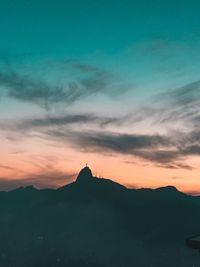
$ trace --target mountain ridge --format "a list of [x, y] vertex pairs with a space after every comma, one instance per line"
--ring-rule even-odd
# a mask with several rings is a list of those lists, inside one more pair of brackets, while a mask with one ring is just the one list
[[[86, 186], [86, 184], [91, 183], [102, 183], [106, 184], [106, 182], [111, 185], [120, 187], [124, 189], [135, 191], [135, 190], [140, 191], [162, 192], [166, 192], [170, 193], [175, 192], [186, 195], [190, 195], [188, 194], [178, 190], [175, 186], [169, 185], [156, 188], [129, 188], [108, 178], [100, 178], [93, 176], [92, 171], [86, 165], [79, 173], [75, 181], [54, 189], [55, 188], [38, 188], [36, 187], [32, 184], [24, 186], [22, 186], [6, 191], [0, 191], [0, 193], [7, 192], [26, 191], [42, 191], [47, 190], [58, 191], [66, 189], [69, 189], [70, 187], [77, 186], [77, 183], [80, 183], [81, 173], [86, 170], [86, 173], [89, 169], [90, 176], [89, 174], [89, 179], [87, 179], [87, 173], [86, 175], [86, 180], [82, 182], [81, 181], [82, 186]], [[191, 197], [198, 197], [198, 195], [194, 196]], [[85, 176], [84, 172], [82, 176]]]
[[99, 178], [90, 175], [87, 168], [76, 181], [57, 189], [38, 189], [32, 186], [24, 187], [11, 191], [0, 193], [0, 263], [2, 267], [67, 267], [127, 267], [132, 266], [143, 267], [152, 266], [157, 267], [198, 266], [200, 258], [186, 247], [185, 238], [199, 233], [200, 217], [200, 198], [189, 196], [170, 186], [158, 189], [129, 189], [109, 179]]

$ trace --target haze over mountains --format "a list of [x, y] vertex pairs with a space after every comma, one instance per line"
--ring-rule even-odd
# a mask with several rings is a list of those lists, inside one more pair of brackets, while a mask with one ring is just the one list
[[54, 267], [80, 267], [90, 266], [105, 267], [131, 266], [142, 267], [151, 266], [178, 267], [200, 266], [200, 259], [198, 253], [186, 247], [185, 240], [188, 236], [200, 233], [200, 198], [187, 195], [170, 186], [157, 189], [129, 189], [108, 179], [93, 177], [91, 170], [87, 166], [80, 171], [76, 181], [56, 190], [50, 189], [39, 190], [31, 186], [23, 187], [7, 192], [0, 192], [0, 267], [7, 267]]

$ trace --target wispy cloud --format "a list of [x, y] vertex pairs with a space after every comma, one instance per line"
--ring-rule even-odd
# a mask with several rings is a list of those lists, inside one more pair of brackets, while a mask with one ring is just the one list
[[151, 114], [151, 118], [153, 118], [154, 122], [158, 122], [163, 124], [173, 122], [180, 122], [185, 123], [190, 125], [190, 127], [195, 125], [198, 123], [200, 116], [200, 81], [195, 81], [178, 88], [173, 89], [159, 94], [155, 96], [148, 105], [140, 110], [136, 114], [136, 118], [139, 120], [149, 118], [149, 114]]
[[[200, 136], [199, 131], [192, 130], [186, 133], [178, 131], [165, 134], [151, 134], [121, 133], [114, 131], [108, 131], [107, 125], [123, 125], [124, 121], [124, 117], [118, 118], [111, 118], [101, 117], [90, 114], [73, 114], [62, 117], [51, 117], [30, 119], [13, 123], [1, 125], [1, 129], [5, 129], [5, 133], [14, 137], [15, 142], [19, 139], [26, 137], [27, 138], [36, 138], [38, 137], [59, 144], [66, 144], [80, 151], [97, 153], [130, 155], [152, 163], [157, 166], [174, 169], [176, 168], [191, 169], [193, 168], [183, 161], [193, 155], [200, 155]], [[83, 127], [81, 131], [79, 129], [80, 124], [84, 124], [87, 126], [95, 126], [95, 130], [90, 127]], [[74, 128], [75, 123], [78, 127]]]
[[68, 61], [67, 65], [75, 69], [75, 71], [81, 72], [81, 74], [74, 78], [70, 76], [70, 71], [68, 74], [66, 66], [65, 75], [69, 77], [69, 82], [64, 81], [60, 81], [58, 86], [58, 82], [51, 82], [51, 83], [44, 79], [38, 78], [35, 74], [34, 76], [26, 73], [18, 72], [9, 68], [0, 71], [0, 85], [4, 90], [4, 94], [12, 98], [22, 101], [32, 102], [46, 108], [50, 108], [52, 104], [59, 103], [66, 103], [69, 105], [76, 101], [92, 95], [95, 95], [100, 93], [108, 95], [114, 94], [115, 96], [124, 92], [127, 88], [125, 82], [116, 75], [109, 71], [102, 69], [94, 67], [90, 65], [74, 61]]
[[17, 123], [10, 123], [12, 124], [7, 123], [1, 124], [2, 128], [4, 125], [5, 127], [17, 130], [18, 129], [30, 131], [32, 129], [37, 130], [41, 130], [50, 127], [62, 127], [71, 126], [76, 124], [81, 125], [79, 124], [92, 125], [98, 125], [102, 127], [110, 125], [121, 125], [126, 122], [126, 117], [104, 117], [91, 114], [81, 113], [83, 114], [70, 114], [59, 116], [48, 116], [44, 117], [36, 118], [25, 119]]
[[[184, 161], [191, 156], [200, 156], [200, 129], [196, 124], [200, 115], [199, 109], [200, 95], [200, 82], [198, 81], [172, 90], [166, 93], [159, 94], [156, 99], [160, 104], [154, 106], [150, 104], [137, 112], [120, 117], [103, 117], [93, 114], [68, 114], [60, 116], [50, 116], [26, 119], [18, 122], [1, 124], [1, 129], [5, 129], [8, 133], [12, 132], [11, 136], [16, 135], [15, 141], [19, 137], [29, 136], [33, 133], [41, 138], [59, 143], [66, 143], [78, 150], [95, 153], [131, 155], [152, 163], [159, 167], [162, 167], [174, 169], [179, 168], [191, 170], [194, 167], [189, 165]], [[57, 90], [58, 95], [54, 95], [55, 91], [51, 91], [48, 86], [46, 90], [43, 90], [43, 95], [39, 95], [40, 90], [36, 91], [39, 94], [33, 94], [35, 85], [29, 89], [20, 91], [17, 81], [15, 86], [12, 85], [9, 90], [9, 96], [13, 92], [18, 93], [21, 100], [28, 98], [32, 101], [43, 100], [47, 98], [47, 102], [56, 101], [74, 101], [80, 97], [85, 96], [89, 93], [95, 92], [106, 91], [110, 78], [104, 79], [108, 74], [92, 66], [73, 61], [67, 63], [87, 74], [90, 75], [80, 81], [85, 90], [76, 96], [76, 90], [71, 94]], [[163, 124], [168, 121], [173, 126], [175, 121], [184, 120], [186, 124], [190, 122], [192, 127], [185, 132], [180, 130], [173, 131], [173, 127], [165, 134], [145, 134], [135, 133], [125, 130], [121, 127], [120, 132], [108, 130], [107, 126], [122, 126], [135, 123], [140, 122], [149, 118], [157, 123]], [[76, 126], [82, 125], [87, 126], [93, 126], [84, 128], [80, 130]], [[59, 100], [60, 96], [63, 99]], [[17, 98], [19, 96], [13, 95]]]
[[4, 169], [12, 171], [15, 169], [13, 167], [6, 165], [4, 165], [0, 164], [0, 169]]

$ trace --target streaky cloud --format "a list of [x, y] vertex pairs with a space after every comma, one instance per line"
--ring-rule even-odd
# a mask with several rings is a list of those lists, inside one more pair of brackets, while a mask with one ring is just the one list
[[[34, 118], [12, 123], [1, 124], [1, 130], [4, 130], [7, 137], [12, 139], [14, 143], [24, 138], [40, 138], [61, 144], [66, 144], [80, 151], [97, 153], [110, 154], [116, 155], [117, 154], [127, 155], [139, 158], [143, 160], [151, 162], [157, 166], [172, 169], [180, 168], [190, 170], [194, 168], [184, 162], [185, 159], [193, 155], [200, 155], [200, 144], [199, 131], [191, 131], [187, 133], [181, 132], [172, 132], [164, 135], [158, 134], [149, 134], [121, 133], [114, 131], [108, 131], [106, 126], [119, 126], [126, 122], [126, 117], [116, 118], [99, 117], [93, 114], [69, 114], [64, 116], [38, 118]], [[97, 130], [93, 130], [87, 127], [82, 129], [82, 132], [79, 129], [80, 124], [85, 124], [85, 126], [95, 126]]]
[[150, 135], [128, 134], [119, 134], [114, 132], [96, 131], [87, 131], [83, 132], [71, 131], [64, 131], [60, 129], [56, 129], [52, 130], [47, 130], [45, 133], [49, 138], [62, 143], [68, 143], [73, 147], [79, 150], [84, 152], [88, 152], [108, 154], [116, 155], [117, 154], [127, 155], [139, 158], [143, 160], [151, 162], [159, 167], [174, 169], [183, 169], [192, 170], [193, 166], [187, 165], [184, 161], [187, 157], [195, 154], [193, 150], [188, 151], [189, 147], [189, 141], [186, 141], [185, 136], [179, 138], [182, 140], [178, 139], [169, 135]]
[[67, 63], [69, 65], [77, 71], [81, 72], [81, 75], [72, 79], [66, 69], [65, 76], [69, 76], [69, 82], [63, 81], [59, 82], [59, 86], [56, 82], [48, 82], [48, 81], [29, 74], [24, 73], [8, 68], [0, 71], [0, 86], [3, 88], [4, 94], [2, 92], [1, 95], [6, 95], [9, 97], [22, 101], [31, 102], [41, 106], [47, 109], [51, 107], [53, 104], [60, 103], [71, 105], [76, 101], [84, 99], [86, 97], [98, 94], [114, 95], [116, 96], [122, 93], [128, 89], [126, 83], [116, 75], [109, 71], [91, 66], [90, 65], [72, 61]]

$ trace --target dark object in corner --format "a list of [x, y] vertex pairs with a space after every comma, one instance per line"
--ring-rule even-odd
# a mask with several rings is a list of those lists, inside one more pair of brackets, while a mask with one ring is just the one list
[[195, 235], [197, 236], [193, 236], [191, 237], [186, 239], [186, 242], [187, 246], [193, 249], [196, 249], [200, 251], [200, 235]]

